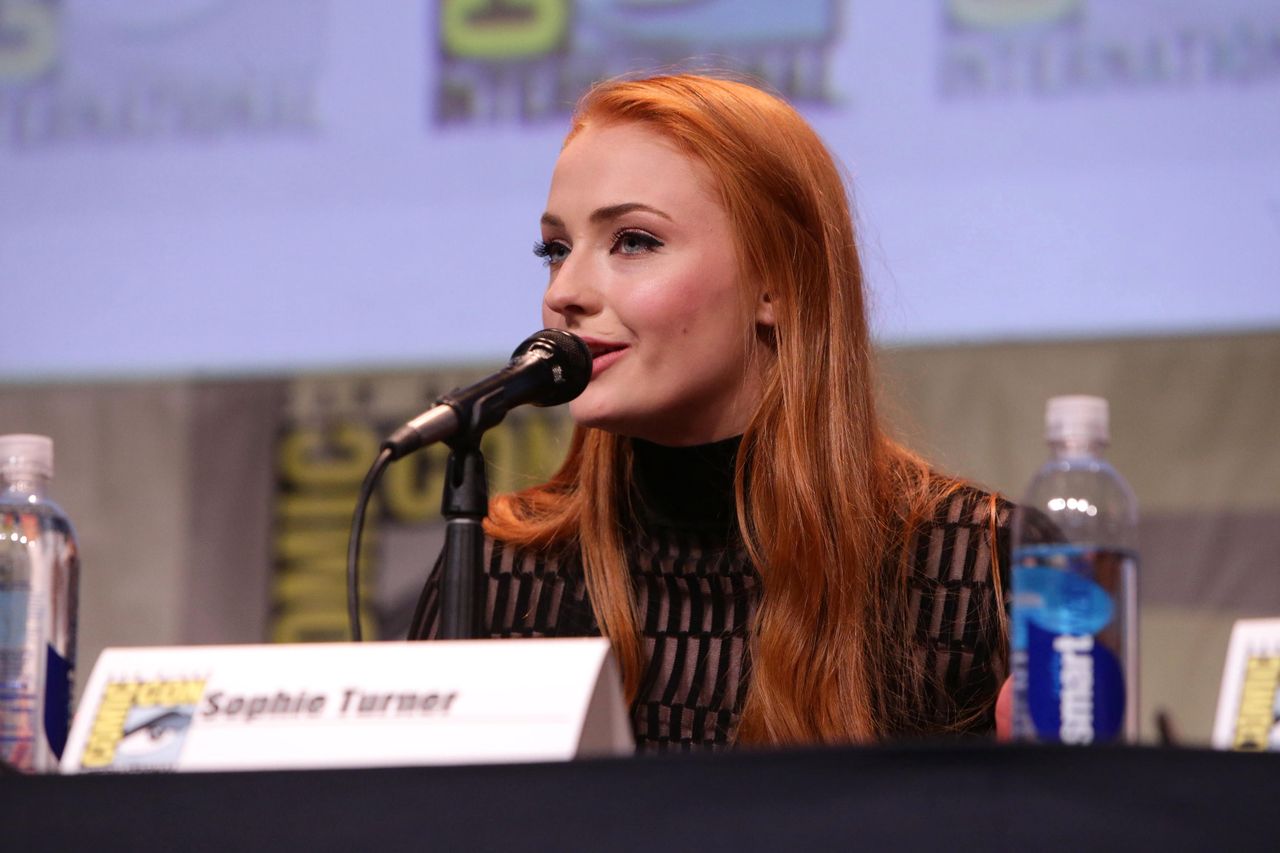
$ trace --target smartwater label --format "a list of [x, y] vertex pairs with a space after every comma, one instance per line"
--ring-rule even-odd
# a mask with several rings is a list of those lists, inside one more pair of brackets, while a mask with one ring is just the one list
[[1045, 741], [1084, 744], [1114, 740], [1122, 733], [1125, 720], [1125, 675], [1122, 668], [1122, 632], [1116, 618], [1122, 612], [1122, 581], [1132, 558], [1122, 553], [1063, 545], [1020, 548], [1014, 559], [1013, 643], [1016, 699], [1025, 711], [1019, 735]]

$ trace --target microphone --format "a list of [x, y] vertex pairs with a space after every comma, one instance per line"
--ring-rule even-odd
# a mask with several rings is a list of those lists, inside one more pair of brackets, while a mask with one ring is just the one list
[[382, 448], [391, 452], [390, 461], [398, 459], [426, 445], [445, 440], [477, 441], [483, 432], [501, 421], [511, 408], [528, 403], [540, 406], [558, 405], [574, 399], [586, 388], [592, 373], [592, 356], [588, 345], [575, 335], [561, 330], [545, 329], [529, 337], [516, 348], [506, 367], [472, 385], [454, 390], [440, 397], [434, 406], [400, 427], [383, 443]]

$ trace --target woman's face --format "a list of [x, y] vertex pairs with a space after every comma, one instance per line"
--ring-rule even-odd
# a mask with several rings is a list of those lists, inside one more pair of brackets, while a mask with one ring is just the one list
[[759, 309], [744, 299], [729, 221], [718, 199], [708, 169], [641, 124], [625, 123], [586, 128], [562, 151], [554, 171], [538, 251], [550, 268], [550, 282], [543, 301], [543, 324], [579, 334], [593, 350], [594, 366], [591, 383], [569, 408], [577, 423], [669, 445], [692, 445], [741, 434], [759, 400], [761, 383], [758, 369], [748, 363], [754, 323], [771, 322], [765, 302]]

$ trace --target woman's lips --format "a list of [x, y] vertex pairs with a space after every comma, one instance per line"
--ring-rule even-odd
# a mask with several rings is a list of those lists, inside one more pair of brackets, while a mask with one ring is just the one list
[[619, 359], [626, 352], [627, 348], [621, 348], [612, 350], [593, 357], [592, 366], [592, 377], [593, 379]]
[[619, 359], [628, 349], [627, 345], [609, 343], [598, 341], [589, 341], [588, 345], [592, 353], [592, 375], [593, 379]]

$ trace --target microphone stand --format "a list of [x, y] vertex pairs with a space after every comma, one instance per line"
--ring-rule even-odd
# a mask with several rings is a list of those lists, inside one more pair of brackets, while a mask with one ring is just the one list
[[[484, 459], [479, 447], [479, 436], [468, 433], [448, 442], [451, 450], [447, 463], [441, 513], [447, 521], [440, 579], [439, 620], [438, 639], [473, 639], [478, 636], [483, 579], [483, 522], [488, 510], [487, 479]], [[426, 639], [425, 585], [408, 634], [410, 640]]]
[[[506, 368], [470, 386], [456, 389], [438, 399], [435, 405], [397, 430], [385, 442], [362, 484], [348, 544], [347, 577], [348, 614], [353, 642], [361, 640], [359, 597], [359, 554], [364, 516], [378, 478], [387, 465], [423, 446], [442, 440], [451, 447], [441, 510], [446, 520], [446, 538], [441, 570], [440, 639], [473, 639], [479, 635], [484, 597], [483, 558], [483, 522], [488, 510], [486, 472], [479, 446], [483, 432], [502, 421], [510, 407], [526, 403], [545, 406], [569, 402], [584, 390], [592, 374], [592, 354], [586, 342], [564, 330], [544, 329], [525, 340], [515, 351]], [[407, 639], [426, 639], [426, 585], [413, 615]]]
[[442, 513], [446, 520], [446, 534], [441, 581], [439, 639], [472, 639], [477, 637], [480, 618], [483, 548], [484, 537], [482, 524], [488, 510], [487, 479], [484, 460], [477, 437], [474, 441], [464, 441], [452, 444], [446, 470], [446, 478], [442, 503]]

